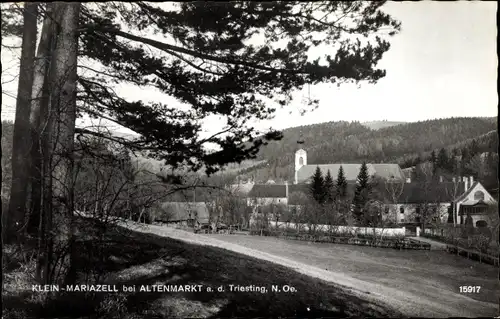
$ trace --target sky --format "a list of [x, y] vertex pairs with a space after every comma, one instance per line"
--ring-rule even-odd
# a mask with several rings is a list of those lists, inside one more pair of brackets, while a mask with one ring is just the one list
[[[278, 109], [275, 118], [271, 120], [255, 123], [256, 127], [263, 130], [270, 127], [276, 129], [332, 121], [374, 121], [381, 120], [411, 122], [438, 118], [488, 116], [497, 116], [498, 97], [497, 93], [496, 14], [497, 6], [496, 2], [471, 1], [447, 2], [426, 1], [422, 2], [388, 2], [383, 10], [402, 22], [402, 31], [390, 39], [391, 47], [380, 62], [379, 67], [387, 70], [387, 75], [376, 84], [346, 85], [339, 87], [323, 84], [307, 87], [302, 92], [297, 92], [291, 104], [282, 109]], [[17, 81], [4, 84], [13, 77], [4, 76], [4, 71], [16, 57], [11, 51], [2, 49], [2, 120], [13, 120]], [[118, 93], [132, 99], [162, 100], [163, 102], [175, 100], [158, 92], [149, 92], [127, 85], [123, 85], [118, 88]], [[308, 97], [320, 99], [319, 107], [301, 116], [298, 110], [303, 107], [304, 99]], [[213, 117], [206, 122], [207, 134], [223, 124]]]

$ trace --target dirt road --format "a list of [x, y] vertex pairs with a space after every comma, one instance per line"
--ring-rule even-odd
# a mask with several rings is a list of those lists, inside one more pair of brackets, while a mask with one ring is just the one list
[[[147, 226], [127, 223], [126, 227], [137, 231], [161, 235], [191, 243], [222, 248], [289, 267], [300, 273], [327, 281], [342, 286], [366, 300], [372, 300], [383, 303], [402, 312], [407, 316], [432, 317], [449, 317], [453, 316], [468, 317], [490, 317], [498, 315], [498, 305], [493, 302], [477, 300], [458, 292], [458, 284], [452, 288], [448, 287], [449, 283], [441, 284], [430, 276], [436, 269], [428, 269], [424, 272], [425, 264], [418, 269], [411, 265], [396, 265], [386, 262], [384, 257], [373, 258], [362, 252], [356, 252], [360, 247], [344, 245], [323, 245], [302, 243], [255, 236], [233, 235], [202, 235], [177, 229], [151, 225]], [[345, 253], [332, 254], [328, 249], [336, 249], [340, 246]], [[397, 254], [399, 252], [386, 249], [387, 253]], [[444, 259], [447, 255], [442, 252], [435, 251], [431, 253], [441, 253]], [[453, 276], [459, 278], [463, 275], [456, 272]], [[468, 285], [478, 285], [474, 281]]]

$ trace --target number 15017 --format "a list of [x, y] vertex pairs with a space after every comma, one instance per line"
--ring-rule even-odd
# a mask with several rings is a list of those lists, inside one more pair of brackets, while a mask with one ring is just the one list
[[479, 293], [481, 286], [460, 286], [459, 289], [460, 289], [460, 293]]

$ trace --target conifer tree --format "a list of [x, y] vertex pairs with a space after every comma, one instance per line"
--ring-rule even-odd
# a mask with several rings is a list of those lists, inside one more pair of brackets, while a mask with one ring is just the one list
[[332, 178], [330, 170], [328, 170], [326, 175], [324, 179], [324, 184], [325, 200], [327, 203], [331, 203], [334, 201], [335, 193], [335, 186], [333, 178]]
[[[43, 157], [33, 155], [33, 162], [42, 167], [45, 175], [39, 177], [41, 187], [30, 187], [47, 193], [30, 196], [32, 201], [43, 202], [38, 214], [47, 218], [43, 232], [73, 243], [73, 160], [74, 140], [82, 135], [102, 137], [159, 160], [172, 168], [185, 168], [195, 171], [204, 169], [207, 174], [213, 174], [229, 163], [255, 158], [259, 148], [268, 141], [281, 139], [282, 133], [274, 130], [259, 131], [251, 123], [272, 118], [276, 110], [265, 101], [271, 99], [283, 106], [290, 105], [293, 92], [307, 86], [326, 82], [338, 84], [366, 81], [374, 83], [385, 76], [385, 70], [376, 67], [391, 45], [381, 31], [390, 37], [400, 31], [400, 23], [381, 10], [383, 2], [246, 2], [185, 2], [168, 5], [143, 2], [82, 3], [78, 2], [39, 4], [44, 22], [34, 65], [19, 70], [35, 76], [33, 91], [42, 93], [31, 100], [30, 128], [33, 134], [31, 146], [40, 139]], [[84, 115], [104, 119], [136, 132], [139, 136], [133, 141], [75, 127], [76, 118]], [[187, 107], [178, 107], [169, 103], [148, 101], [140, 97], [134, 100], [120, 94], [115, 88], [125, 83], [136, 88], [150, 88], [181, 103]], [[219, 130], [207, 136], [202, 135], [204, 120], [215, 116], [225, 121]], [[322, 59], [311, 60], [308, 55], [309, 49], [327, 44], [331, 48]], [[49, 223], [56, 212], [67, 220], [66, 227], [55, 228]], [[25, 167], [25, 174], [15, 182], [27, 186], [34, 174]], [[27, 191], [10, 205], [28, 202]], [[2, 31], [12, 29], [3, 23], [11, 19], [2, 12]], [[51, 241], [43, 243], [45, 253], [52, 253]], [[255, 35], [262, 35], [265, 40], [260, 43], [252, 41]], [[320, 102], [312, 98], [308, 103], [312, 108]], [[22, 139], [29, 138], [29, 130], [24, 130]], [[57, 259], [52, 259], [53, 267], [57, 266]], [[46, 264], [50, 264], [50, 258], [44, 258]]]
[[354, 196], [353, 203], [353, 211], [354, 217], [359, 224], [363, 224], [363, 218], [364, 208], [369, 199], [369, 193], [370, 189], [369, 180], [368, 170], [367, 166], [365, 162], [361, 166], [360, 171], [357, 178], [357, 183]]
[[429, 160], [431, 162], [433, 170], [433, 173], [434, 175], [437, 169], [437, 159], [435, 151], [433, 150], [430, 155]]
[[321, 170], [318, 165], [314, 174], [313, 174], [311, 183], [310, 188], [310, 192], [313, 199], [317, 202], [321, 204], [324, 203], [325, 199], [325, 194], [324, 179]]
[[347, 181], [345, 177], [344, 171], [342, 166], [340, 166], [337, 177], [336, 184], [336, 198], [345, 198], [347, 195]]
[[480, 152], [478, 143], [476, 139], [473, 139], [471, 143], [470, 150], [469, 155], [470, 153], [470, 158], [474, 157], [476, 155]]
[[450, 171], [449, 166], [450, 163], [447, 152], [446, 151], [444, 148], [441, 148], [437, 156], [436, 163], [436, 169], [438, 169], [441, 171]]

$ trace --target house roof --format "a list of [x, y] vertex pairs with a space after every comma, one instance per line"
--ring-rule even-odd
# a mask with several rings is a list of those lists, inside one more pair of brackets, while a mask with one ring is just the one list
[[[248, 194], [248, 198], [286, 198], [286, 184], [256, 184]], [[293, 201], [296, 199], [294, 196], [289, 196], [293, 193], [301, 193], [306, 195], [309, 194], [309, 189], [310, 185], [306, 184], [288, 184], [288, 192], [289, 198], [288, 204], [293, 205], [298, 204]], [[354, 193], [355, 185], [354, 183], [348, 183], [347, 191], [349, 194]]]
[[163, 211], [159, 212], [155, 219], [160, 219], [166, 221], [172, 222], [177, 221], [183, 221], [191, 219], [195, 219], [202, 223], [208, 222], [209, 218], [209, 212], [207, 206], [205, 202], [162, 202], [161, 205]]
[[248, 194], [248, 197], [255, 198], [285, 198], [286, 196], [286, 185], [280, 184], [255, 184], [252, 188]]
[[[448, 182], [444, 182], [433, 184], [427, 184], [416, 182], [404, 183], [402, 186], [403, 188], [398, 198], [398, 203], [418, 204], [419, 203], [428, 203], [451, 202], [455, 200], [465, 191], [465, 186], [463, 182], [458, 183]], [[391, 190], [384, 186], [383, 194], [390, 197]], [[399, 193], [396, 186], [396, 192]]]
[[[339, 168], [342, 166], [347, 181], [356, 181], [362, 164], [341, 164], [304, 165], [297, 172], [298, 183], [307, 182], [315, 172], [315, 171], [318, 166], [325, 176], [328, 170], [334, 179], [337, 177]], [[374, 175], [386, 179], [396, 178], [397, 179], [404, 179], [404, 174], [398, 164], [367, 164], [368, 174], [373, 176]]]
[[[468, 190], [462, 193], [461, 194], [456, 200], [459, 201], [463, 199], [468, 196], [471, 192], [477, 185], [480, 182], [476, 181], [468, 188]], [[461, 182], [462, 184], [464, 183], [462, 182]]]
[[380, 164], [371, 164], [373, 167], [375, 171], [375, 175], [381, 177], [385, 179], [405, 179], [405, 175], [398, 164], [392, 164], [382, 163]]

